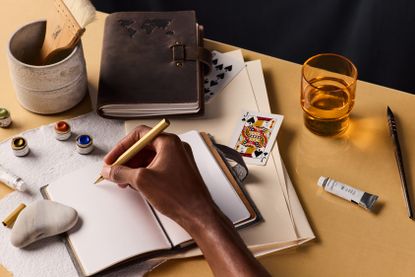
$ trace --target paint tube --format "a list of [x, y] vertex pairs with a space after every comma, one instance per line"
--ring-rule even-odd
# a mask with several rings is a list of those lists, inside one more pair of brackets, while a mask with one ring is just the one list
[[342, 198], [354, 203], [366, 209], [371, 209], [375, 203], [378, 198], [378, 196], [368, 193], [352, 187], [343, 183], [339, 182], [328, 177], [321, 176], [318, 181], [316, 185], [323, 187], [327, 191]]

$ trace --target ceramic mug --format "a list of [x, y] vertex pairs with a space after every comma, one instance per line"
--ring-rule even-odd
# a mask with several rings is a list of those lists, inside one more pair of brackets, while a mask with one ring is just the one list
[[46, 28], [46, 21], [36, 21], [23, 26], [16, 31], [11, 37], [8, 44], [8, 56], [9, 70], [18, 101], [26, 109], [32, 112], [42, 114], [52, 114], [65, 111], [77, 105], [84, 97], [87, 91], [87, 78], [85, 61], [81, 42], [68, 54], [64, 56], [58, 61], [52, 64], [39, 66], [40, 65], [34, 65], [42, 46]]

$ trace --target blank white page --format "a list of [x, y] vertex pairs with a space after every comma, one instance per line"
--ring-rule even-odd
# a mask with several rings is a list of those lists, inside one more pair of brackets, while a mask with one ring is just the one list
[[[189, 131], [189, 132], [179, 135], [182, 141], [186, 142], [191, 146], [196, 163], [202, 177], [214, 201], [225, 215], [236, 225], [240, 222], [249, 218], [250, 214], [248, 210], [212, 154], [210, 150], [199, 133], [196, 131]], [[170, 239], [175, 246], [191, 239], [191, 236], [182, 228], [176, 223], [167, 217], [158, 212], [157, 214]]]
[[85, 274], [90, 275], [102, 270], [112, 265], [145, 252], [163, 249], [170, 249], [171, 246], [147, 203], [138, 192], [129, 188], [121, 189], [115, 184], [105, 180], [97, 185], [93, 184], [102, 169], [102, 161], [82, 168], [58, 179], [47, 187], [47, 192], [51, 199], [76, 209], [80, 218], [81, 223], [79, 228], [75, 228], [69, 232], [69, 241], [81, 264]]

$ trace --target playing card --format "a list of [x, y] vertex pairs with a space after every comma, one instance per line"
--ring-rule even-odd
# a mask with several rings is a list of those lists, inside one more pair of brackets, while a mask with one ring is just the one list
[[282, 115], [258, 113], [259, 112], [243, 112], [243, 114], [239, 119], [230, 142], [228, 146], [233, 148], [239, 152], [247, 164], [265, 165], [267, 161], [283, 119]]
[[245, 66], [243, 56], [241, 50], [236, 50], [228, 52], [224, 53], [221, 53], [217, 51], [212, 51], [212, 69], [209, 75], [206, 76], [204, 80], [204, 93], [205, 103], [207, 103], [217, 95]]

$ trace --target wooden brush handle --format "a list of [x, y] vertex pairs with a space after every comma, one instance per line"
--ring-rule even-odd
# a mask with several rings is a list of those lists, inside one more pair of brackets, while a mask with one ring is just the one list
[[53, 62], [62, 51], [66, 52], [72, 49], [78, 42], [85, 29], [80, 26], [66, 6], [62, 0], [54, 0], [54, 9], [52, 9], [50, 14], [47, 19], [46, 32], [44, 42], [40, 52], [39, 64], [47, 64]]

